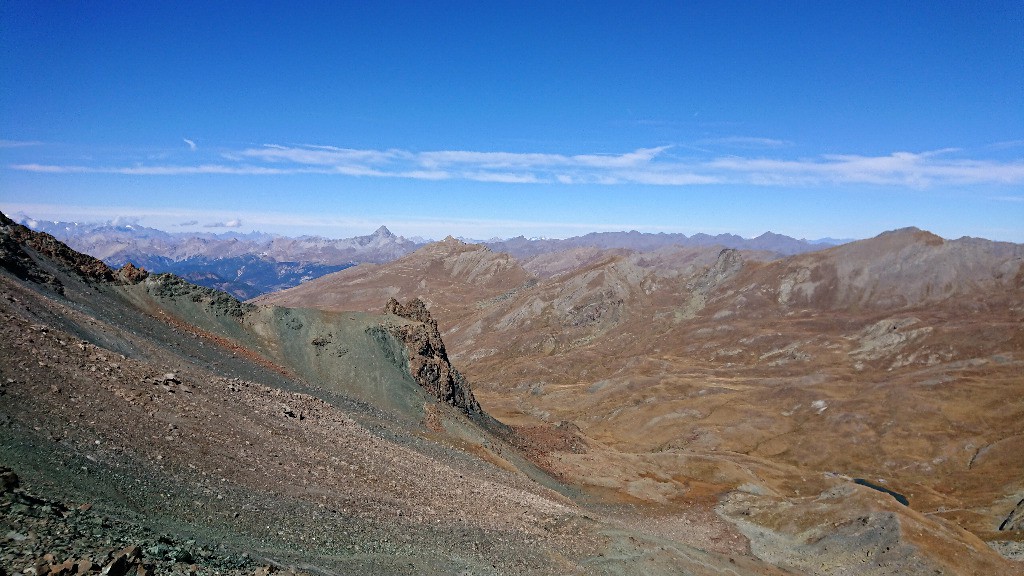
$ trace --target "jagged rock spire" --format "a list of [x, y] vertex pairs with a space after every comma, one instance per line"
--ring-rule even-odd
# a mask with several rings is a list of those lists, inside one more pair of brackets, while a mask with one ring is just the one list
[[469, 414], [481, 414], [482, 410], [471, 390], [469, 382], [450, 364], [437, 324], [430, 314], [422, 300], [415, 298], [403, 306], [394, 298], [390, 298], [384, 309], [385, 314], [393, 314], [414, 322], [398, 325], [385, 325], [389, 332], [404, 343], [407, 351], [411, 374], [418, 384], [434, 397]]

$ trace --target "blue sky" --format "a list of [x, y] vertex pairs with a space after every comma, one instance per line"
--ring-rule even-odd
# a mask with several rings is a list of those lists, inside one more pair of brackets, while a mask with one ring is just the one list
[[127, 219], [170, 230], [239, 229], [342, 237], [367, 233], [384, 223], [403, 236], [568, 236], [599, 230], [734, 233], [749, 237], [769, 230], [797, 237], [864, 237], [911, 224], [947, 237], [976, 236], [1024, 243], [1024, 3], [1007, 2], [529, 2], [259, 3], [6, 2], [0, 9], [0, 210], [48, 219], [85, 220]]

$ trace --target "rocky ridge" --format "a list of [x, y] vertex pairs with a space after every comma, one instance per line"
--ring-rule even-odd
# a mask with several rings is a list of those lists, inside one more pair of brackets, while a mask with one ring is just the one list
[[47, 233], [73, 249], [90, 254], [117, 267], [128, 262], [160, 262], [160, 258], [173, 262], [203, 259], [213, 260], [249, 256], [263, 256], [274, 262], [306, 262], [330, 265], [349, 264], [353, 262], [384, 262], [393, 260], [412, 251], [419, 245], [412, 241], [395, 235], [383, 225], [370, 235], [334, 239], [316, 236], [289, 237], [270, 234], [207, 233], [187, 232], [172, 233], [143, 226], [101, 223], [51, 222], [22, 217], [20, 223], [35, 231]]
[[480, 414], [482, 410], [471, 390], [469, 384], [459, 371], [452, 367], [450, 362], [436, 322], [421, 300], [415, 299], [403, 305], [393, 298], [387, 302], [383, 312], [413, 321], [400, 324], [384, 323], [385, 327], [405, 344], [411, 373], [419, 385], [434, 397], [469, 414]]
[[83, 277], [100, 281], [111, 281], [115, 278], [113, 270], [99, 259], [74, 251], [48, 234], [35, 232], [15, 222], [0, 212], [0, 228], [3, 232], [0, 241], [0, 265], [20, 277], [50, 284], [58, 289], [60, 285], [54, 276], [35, 264], [22, 248], [23, 245], [67, 267]]
[[581, 248], [591, 248], [603, 250], [622, 249], [639, 252], [650, 252], [672, 247], [695, 248], [709, 247], [728, 248], [747, 251], [766, 251], [781, 257], [814, 251], [837, 244], [844, 241], [823, 241], [813, 242], [795, 239], [784, 235], [766, 232], [755, 238], [746, 239], [734, 234], [711, 235], [700, 233], [689, 236], [679, 233], [642, 233], [634, 230], [627, 232], [601, 232], [563, 239], [528, 239], [522, 236], [505, 240], [493, 240], [482, 243], [493, 250], [512, 254], [518, 258], [527, 259], [540, 255]]

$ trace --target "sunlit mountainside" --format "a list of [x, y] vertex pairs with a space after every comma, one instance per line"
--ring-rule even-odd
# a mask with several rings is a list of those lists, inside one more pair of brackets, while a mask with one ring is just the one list
[[[22, 215], [17, 222], [35, 230], [48, 233], [77, 250], [93, 255], [109, 265], [119, 267], [129, 262], [157, 273], [173, 273], [200, 285], [222, 290], [244, 300], [287, 288], [358, 263], [384, 263], [408, 254], [423, 245], [426, 241], [396, 236], [383, 225], [370, 235], [336, 239], [314, 236], [292, 237], [262, 233], [222, 233], [168, 232], [136, 224], [45, 221]], [[749, 240], [730, 234], [711, 235], [655, 234], [634, 232], [625, 233], [596, 233], [560, 240], [518, 237], [506, 240], [496, 239], [483, 243], [496, 250], [508, 252], [518, 257], [551, 253], [575, 247], [600, 248], [625, 248], [649, 252], [667, 246], [717, 246], [760, 250], [779, 256], [809, 251], [840, 242], [832, 240], [810, 242], [770, 233]]]
[[[387, 262], [359, 264], [244, 303], [227, 294], [129, 265], [116, 269], [5, 218], [0, 255], [4, 296], [3, 453], [10, 567], [37, 561], [37, 549], [82, 563], [83, 573], [119, 565], [171, 571], [186, 560], [221, 573], [251, 573], [262, 566], [311, 573], [633, 573], [638, 563], [650, 574], [925, 574], [1020, 573], [1024, 415], [1024, 246], [977, 239], [948, 240], [915, 228], [790, 256], [764, 250], [680, 245], [642, 248], [569, 246], [521, 257], [448, 237]], [[87, 527], [96, 522], [108, 536], [98, 541]]]

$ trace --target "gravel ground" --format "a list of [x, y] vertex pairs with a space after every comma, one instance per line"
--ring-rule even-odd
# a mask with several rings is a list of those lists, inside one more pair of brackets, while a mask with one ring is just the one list
[[[150, 340], [95, 321], [87, 314], [7, 283], [0, 300], [2, 350], [0, 428], [3, 460], [32, 492], [55, 499], [50, 508], [68, 511], [76, 526], [81, 504], [92, 504], [84, 516], [110, 518], [101, 546], [78, 551], [35, 539], [6, 538], [11, 571], [20, 572], [49, 552], [56, 562], [94, 556], [97, 564], [124, 546], [138, 545], [143, 563], [161, 533], [182, 534], [214, 554], [222, 544], [241, 551], [224, 558], [260, 558], [265, 564], [328, 572], [399, 573], [549, 573], [573, 571], [580, 557], [600, 546], [594, 523], [562, 496], [514, 473], [476, 459], [470, 450], [441, 444], [379, 418], [369, 409], [353, 414], [316, 396], [216, 373], [216, 357], [189, 364]], [[94, 344], [91, 330], [110, 340], [123, 339], [128, 356]], [[177, 330], [174, 349], [203, 343], [194, 336]], [[44, 320], [55, 315], [75, 324], [76, 332], [57, 329]], [[210, 569], [226, 570], [232, 560], [226, 560]], [[98, 531], [74, 532], [89, 540]], [[8, 513], [13, 532], [18, 522]]]

